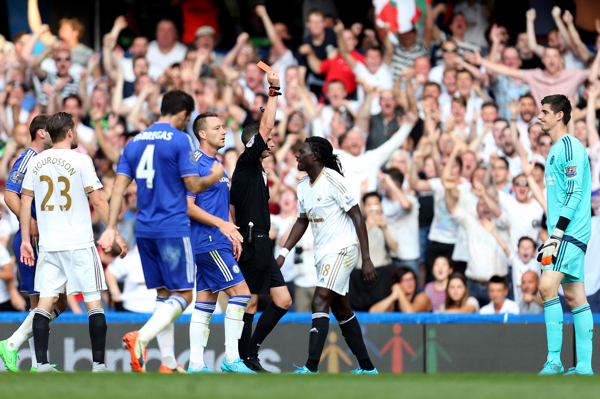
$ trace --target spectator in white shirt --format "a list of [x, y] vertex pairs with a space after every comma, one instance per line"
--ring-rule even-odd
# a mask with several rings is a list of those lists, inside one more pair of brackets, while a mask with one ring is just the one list
[[178, 41], [177, 42], [178, 34], [177, 29], [172, 20], [164, 19], [157, 24], [156, 33], [156, 40], [152, 41], [148, 46], [148, 50], [146, 56], [151, 66], [157, 67], [162, 73], [173, 64], [181, 62], [186, 58], [187, 47]]
[[[491, 276], [500, 275], [504, 276], [508, 275], [507, 257], [510, 253], [508, 246], [504, 240], [497, 232], [494, 224], [505, 225], [507, 217], [503, 215], [494, 221], [490, 209], [483, 198], [485, 191], [481, 184], [476, 184], [473, 189], [474, 193], [480, 198], [477, 204], [477, 217], [473, 216], [469, 210], [457, 206], [460, 194], [457, 184], [448, 178], [442, 178], [445, 189], [445, 201], [448, 212], [454, 221], [465, 229], [468, 241], [469, 261], [465, 274], [469, 280], [469, 288], [471, 295], [476, 297], [481, 305], [485, 305], [489, 299], [484, 288]], [[451, 159], [456, 155], [454, 150]]]
[[505, 297], [508, 295], [508, 289], [505, 277], [493, 276], [489, 281], [488, 288], [488, 292], [491, 302], [480, 309], [480, 314], [486, 315], [497, 314], [519, 314], [519, 307], [517, 303]]
[[90, 127], [83, 124], [82, 121], [83, 112], [81, 99], [76, 95], [67, 96], [63, 101], [63, 111], [72, 115], [74, 120], [77, 132], [79, 145], [76, 150], [92, 157], [95, 155], [97, 147], [94, 141], [95, 137], [94, 130]]
[[537, 271], [527, 270], [522, 276], [520, 283], [523, 295], [521, 300], [516, 302], [519, 304], [520, 314], [543, 314], [543, 302], [539, 292], [539, 277]]
[[541, 273], [541, 264], [536, 259], [537, 252], [536, 250], [537, 246], [531, 237], [522, 236], [518, 242], [518, 252], [511, 252], [510, 259], [510, 263], [512, 267], [512, 277], [514, 298], [515, 302], [520, 303], [524, 293], [522, 285], [522, 279], [524, 274], [529, 271], [533, 271], [539, 276]]
[[[111, 295], [111, 299], [117, 304], [122, 305], [123, 310], [136, 313], [153, 313], [156, 302], [156, 290], [150, 290], [146, 288], [145, 281], [140, 256], [136, 246], [130, 250], [126, 258], [121, 259], [117, 256], [114, 261], [106, 268], [105, 273], [107, 286]], [[123, 292], [121, 292], [117, 283], [119, 281], [123, 281]]]

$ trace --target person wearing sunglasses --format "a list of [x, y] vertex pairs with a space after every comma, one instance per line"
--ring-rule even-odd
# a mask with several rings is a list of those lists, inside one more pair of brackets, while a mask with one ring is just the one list
[[[73, 63], [71, 59], [71, 52], [65, 45], [60, 42], [56, 42], [56, 45], [48, 47], [35, 58], [33, 68], [34, 72], [43, 85], [48, 84], [52, 86], [56, 92], [60, 94], [63, 99], [71, 95], [77, 95], [80, 77], [80, 73], [75, 70], [71, 70]], [[42, 67], [42, 63], [51, 52], [55, 64], [52, 71], [48, 71]], [[38, 100], [40, 104], [47, 105], [48, 101], [48, 96], [43, 92], [39, 94]]]
[[444, 72], [447, 68], [452, 67], [456, 67], [455, 61], [458, 56], [458, 47], [455, 42], [451, 40], [447, 40], [442, 44], [441, 48], [442, 54], [442, 58], [435, 67], [433, 67], [429, 73], [428, 78], [429, 81], [435, 82], [441, 85], [444, 76]]

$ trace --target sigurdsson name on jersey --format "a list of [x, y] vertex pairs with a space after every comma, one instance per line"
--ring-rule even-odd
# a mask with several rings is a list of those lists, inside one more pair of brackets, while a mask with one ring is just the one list
[[43, 158], [34, 165], [33, 172], [36, 176], [40, 170], [46, 165], [54, 165], [62, 167], [72, 176], [76, 173], [76, 171], [69, 162], [65, 161], [63, 158], [55, 157], [47, 157]]
[[135, 142], [142, 140], [166, 140], [168, 141], [172, 139], [173, 133], [174, 132], [160, 131], [145, 131], [136, 135], [133, 140]]

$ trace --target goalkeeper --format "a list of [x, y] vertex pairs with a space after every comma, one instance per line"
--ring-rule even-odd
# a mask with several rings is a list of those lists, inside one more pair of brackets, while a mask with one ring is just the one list
[[572, 311], [575, 329], [577, 361], [576, 367], [570, 368], [566, 374], [593, 374], [591, 366], [593, 330], [593, 319], [584, 288], [584, 258], [591, 232], [591, 177], [589, 160], [584, 147], [579, 140], [567, 133], [567, 125], [571, 117], [571, 104], [565, 95], [549, 95], [541, 101], [542, 109], [538, 117], [542, 124], [542, 129], [551, 135], [553, 143], [546, 162], [545, 179], [547, 187], [547, 218], [548, 232], [552, 234], [539, 249], [538, 261], [542, 261], [542, 274], [539, 288], [542, 297], [547, 331], [548, 351], [547, 360], [540, 375], [562, 374], [564, 370], [560, 357], [562, 344], [563, 314], [558, 295], [558, 287], [562, 284], [566, 300]]

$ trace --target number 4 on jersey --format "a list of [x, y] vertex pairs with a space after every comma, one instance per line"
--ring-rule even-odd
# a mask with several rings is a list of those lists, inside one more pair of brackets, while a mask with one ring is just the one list
[[153, 163], [155, 144], [150, 144], [146, 146], [146, 147], [140, 159], [138, 166], [136, 170], [136, 179], [146, 179], [146, 186], [149, 190], [153, 188], [153, 180], [155, 175], [155, 171], [153, 167]]

